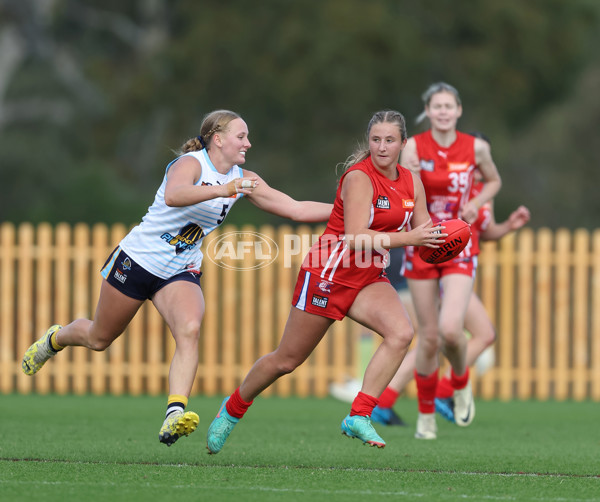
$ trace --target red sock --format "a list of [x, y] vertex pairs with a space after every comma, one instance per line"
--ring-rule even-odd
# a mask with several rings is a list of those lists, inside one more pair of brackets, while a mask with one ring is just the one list
[[418, 394], [418, 408], [420, 413], [426, 413], [428, 414], [435, 413], [435, 402], [434, 402], [438, 380], [438, 368], [434, 372], [426, 376], [418, 374], [415, 369], [414, 371]]
[[388, 386], [383, 392], [379, 398], [379, 404], [378, 402], [379, 407], [384, 408], [392, 408], [395, 403], [399, 395], [399, 392], [397, 392]]
[[360, 415], [361, 416], [370, 416], [374, 407], [378, 404], [378, 399], [374, 397], [359, 391], [358, 395], [356, 397], [353, 402], [351, 407], [350, 416]]
[[453, 396], [454, 389], [450, 380], [448, 377], [444, 376], [439, 381], [437, 387], [436, 393], [436, 397], [441, 399], [450, 398]]
[[467, 385], [469, 381], [469, 369], [467, 366], [465, 373], [459, 377], [455, 374], [453, 368], [451, 371], [451, 376], [450, 380], [453, 388], [457, 390], [464, 389]]
[[239, 386], [232, 394], [229, 399], [226, 403], [226, 408], [227, 412], [230, 416], [238, 418], [242, 418], [253, 401], [247, 402], [242, 399], [239, 392]]

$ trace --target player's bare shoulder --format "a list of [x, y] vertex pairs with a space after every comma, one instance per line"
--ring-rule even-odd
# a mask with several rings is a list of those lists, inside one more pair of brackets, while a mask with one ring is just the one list
[[401, 153], [400, 160], [401, 165], [415, 174], [419, 176], [421, 169], [418, 154], [416, 141], [413, 136], [407, 140], [407, 142], [405, 146]]
[[480, 138], [475, 137], [474, 142], [474, 148], [475, 156], [477, 164], [479, 164], [483, 161], [487, 160], [491, 160], [491, 149], [490, 144], [486, 141]]
[[200, 161], [191, 155], [183, 155], [174, 162], [169, 168], [167, 172], [167, 177], [170, 181], [176, 178], [179, 180], [193, 180], [194, 184], [201, 178], [202, 172], [202, 167]]

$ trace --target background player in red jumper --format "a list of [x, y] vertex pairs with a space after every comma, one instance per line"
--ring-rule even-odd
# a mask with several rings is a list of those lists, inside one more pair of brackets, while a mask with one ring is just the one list
[[[494, 214], [493, 200], [489, 200], [480, 209], [476, 221], [471, 225], [472, 235], [470, 242], [464, 252], [464, 256], [473, 256], [476, 260], [480, 251], [479, 240], [498, 240], [510, 232], [517, 230], [526, 224], [530, 218], [529, 210], [524, 206], [519, 206], [503, 223], [496, 223]], [[484, 351], [492, 345], [496, 337], [495, 329], [479, 297], [473, 292], [470, 298], [465, 319], [465, 328], [471, 335], [467, 343], [466, 360], [468, 366], [473, 366]], [[455, 421], [453, 395], [454, 391], [449, 372], [439, 381], [436, 393], [436, 410], [450, 421]], [[477, 197], [483, 189], [484, 183], [481, 173], [477, 168], [474, 173], [474, 178], [470, 193], [470, 199]], [[475, 137], [483, 140], [491, 147], [490, 140], [483, 134], [479, 132], [469, 133]]]
[[[480, 208], [477, 220], [471, 226], [472, 234], [470, 242], [465, 250], [465, 255], [477, 257], [480, 252], [479, 241], [498, 240], [507, 234], [524, 226], [530, 220], [530, 211], [524, 206], [520, 206], [510, 214], [509, 218], [502, 222], [496, 222], [492, 199]], [[465, 329], [471, 335], [467, 343], [466, 361], [468, 366], [476, 365], [480, 375], [479, 360], [486, 349], [493, 349], [493, 343], [496, 337], [494, 326], [487, 313], [483, 304], [475, 292], [472, 292], [465, 317]], [[378, 406], [372, 411], [372, 421], [388, 425], [401, 424], [392, 408], [397, 398], [408, 383], [413, 378], [416, 350], [411, 350], [404, 360], [398, 371], [380, 398]], [[438, 382], [435, 403], [435, 409], [447, 419], [454, 422], [453, 390], [451, 383], [449, 370]], [[470, 198], [477, 196], [483, 187], [483, 181], [478, 170], [475, 170], [474, 178], [471, 190]], [[490, 144], [489, 139], [481, 133], [469, 133], [483, 139]], [[459, 256], [455, 260], [460, 261], [465, 257]]]
[[[439, 350], [445, 355], [452, 367], [451, 379], [454, 390], [455, 422], [462, 427], [472, 423], [475, 411], [466, 357], [467, 340], [463, 330], [465, 316], [473, 286], [476, 261], [472, 258], [438, 264], [428, 264], [421, 260], [414, 249], [407, 248], [403, 268], [413, 300], [419, 328], [417, 347], [415, 376], [418, 390], [419, 412], [415, 437], [422, 439], [435, 439], [437, 435], [434, 401], [438, 384]], [[409, 139], [401, 157], [402, 164], [420, 174], [426, 193], [428, 209], [434, 223], [453, 218], [461, 218], [470, 223], [475, 222], [480, 207], [496, 195], [501, 186], [501, 180], [491, 155], [488, 142], [456, 130], [458, 120], [462, 114], [462, 107], [458, 91], [451, 85], [442, 82], [431, 85], [423, 95], [425, 116], [430, 120], [430, 129]], [[479, 168], [485, 183], [479, 195], [469, 199], [474, 168]], [[445, 293], [440, 298], [440, 286]]]

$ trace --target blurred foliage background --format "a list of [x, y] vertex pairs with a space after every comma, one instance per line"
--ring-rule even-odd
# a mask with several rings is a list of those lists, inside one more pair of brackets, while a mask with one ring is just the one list
[[[600, 127], [600, 2], [596, 0], [410, 0], [263, 0], [259, 2], [195, 0], [0, 0], [0, 221], [137, 223], [146, 212], [175, 149], [198, 132], [203, 114], [220, 107], [238, 111], [249, 125], [252, 145], [245, 167], [258, 172], [273, 186], [299, 199], [333, 200], [337, 178], [336, 167], [364, 137], [365, 127], [374, 111], [393, 107], [406, 115], [410, 135], [427, 127], [414, 121], [422, 109], [421, 93], [434, 81], [445, 80], [459, 89], [465, 110], [458, 127], [464, 131], [483, 130], [492, 140], [492, 151], [505, 185], [496, 200], [496, 218], [503, 219], [520, 203], [532, 209], [532, 227], [598, 227], [600, 150], [595, 143]], [[279, 223], [277, 218], [261, 213], [245, 200], [227, 219], [233, 223]]]

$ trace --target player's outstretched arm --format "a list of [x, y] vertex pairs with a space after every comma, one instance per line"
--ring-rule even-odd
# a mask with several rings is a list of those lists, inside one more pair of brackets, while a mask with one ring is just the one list
[[503, 222], [498, 223], [493, 219], [485, 230], [481, 232], [480, 237], [483, 240], [498, 240], [511, 232], [519, 229], [529, 222], [531, 215], [527, 207], [523, 206], [519, 206], [516, 210], [512, 212], [508, 219]]
[[249, 171], [244, 171], [244, 177], [256, 177], [257, 181], [256, 186], [251, 193], [246, 195], [249, 201], [259, 208], [265, 211], [294, 221], [311, 223], [327, 221], [333, 208], [332, 204], [313, 201], [298, 201], [286, 194], [269, 186], [266, 182], [254, 173]]

